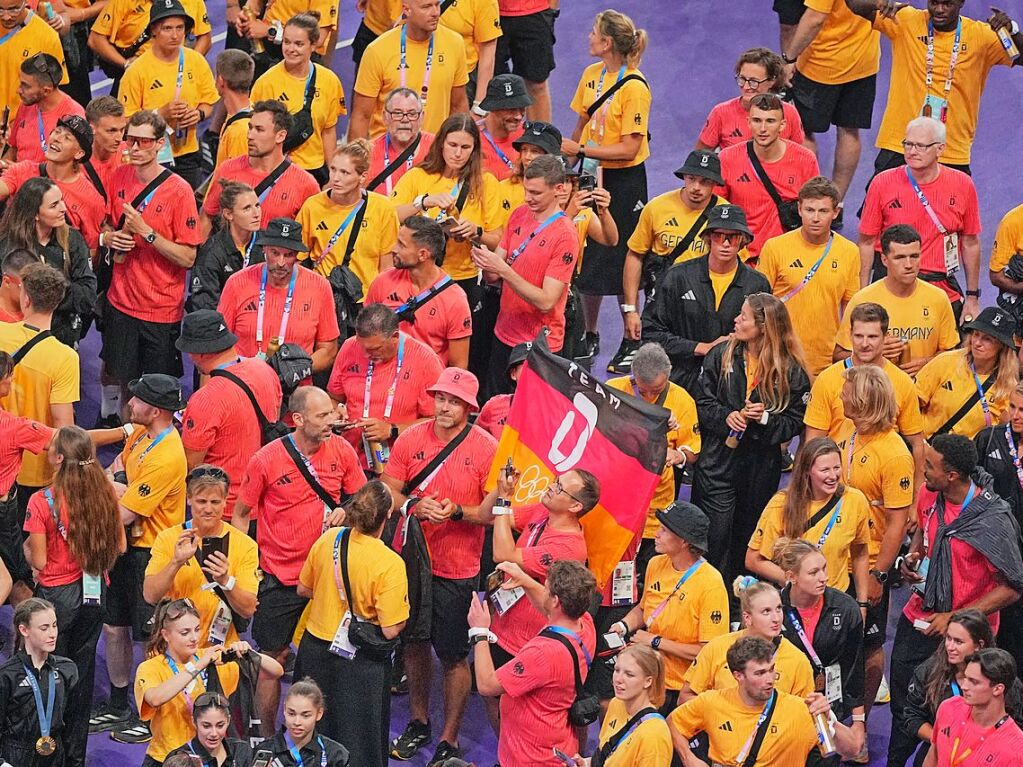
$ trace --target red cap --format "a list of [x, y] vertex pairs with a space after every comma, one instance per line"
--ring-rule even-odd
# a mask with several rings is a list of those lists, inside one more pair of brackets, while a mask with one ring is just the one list
[[439, 392], [445, 393], [458, 398], [465, 402], [471, 409], [478, 410], [477, 397], [479, 389], [479, 383], [477, 377], [469, 371], [455, 367], [448, 367], [442, 371], [437, 382], [426, 390], [432, 394]]

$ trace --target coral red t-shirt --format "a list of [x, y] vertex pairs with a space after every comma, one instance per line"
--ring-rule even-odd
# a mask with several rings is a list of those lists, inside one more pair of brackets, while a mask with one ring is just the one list
[[[1019, 754], [1023, 751], [1023, 732], [1010, 715], [1001, 727], [981, 727], [973, 722], [970, 715], [971, 707], [961, 696], [954, 696], [942, 702], [937, 709], [932, 735], [932, 743], [936, 746], [938, 767], [968, 767], [985, 765], [1010, 765], [1018, 763]], [[961, 759], [968, 748], [972, 752], [968, 760]], [[952, 762], [953, 749], [956, 754], [957, 760]]]
[[499, 139], [486, 128], [484, 120], [478, 123], [481, 132], [480, 142], [484, 170], [494, 175], [499, 181], [507, 178], [512, 175], [519, 153], [512, 143], [519, 138], [524, 131], [522, 127], [515, 133], [504, 139]]
[[[63, 586], [76, 582], [82, 578], [82, 569], [71, 553], [70, 547], [58, 529], [43, 489], [33, 494], [29, 500], [23, 529], [27, 533], [45, 534], [46, 538], [46, 566], [39, 572], [37, 579], [40, 585], [47, 587]], [[58, 513], [63, 529], [67, 530], [69, 523], [68, 511], [65, 504], [55, 502], [54, 506]]]
[[[751, 136], [748, 120], [749, 112], [743, 107], [740, 96], [720, 103], [713, 107], [699, 136], [699, 141], [709, 147], [723, 149], [750, 140]], [[782, 102], [785, 125], [780, 137], [802, 145], [805, 135], [800, 116], [794, 105], [788, 102]]]
[[14, 484], [21, 467], [22, 452], [26, 450], [37, 455], [45, 449], [54, 435], [55, 430], [37, 421], [14, 415], [0, 408], [0, 497], [6, 497]]
[[[265, 192], [261, 199], [261, 221], [264, 228], [272, 218], [280, 217], [295, 219], [304, 201], [320, 191], [319, 185], [310, 173], [293, 163], [282, 174], [270, 189]], [[254, 188], [270, 174], [251, 168], [248, 156], [241, 156], [222, 162], [216, 169], [203, 205], [203, 211], [211, 218], [220, 214], [220, 178], [241, 182]]]
[[[214, 376], [191, 396], [183, 415], [182, 442], [185, 449], [205, 453], [204, 462], [220, 467], [227, 472], [230, 484], [224, 514], [226, 521], [231, 519], [234, 506], [248, 462], [262, 445], [261, 429], [248, 397], [236, 384], [224, 377]], [[226, 370], [243, 380], [253, 393], [265, 418], [272, 422], [279, 419], [282, 395], [279, 377], [269, 365], [260, 359], [248, 358], [229, 366]]]
[[[111, 284], [107, 294], [109, 302], [119, 311], [140, 320], [159, 323], [177, 323], [183, 318], [187, 270], [173, 263], [140, 237], [135, 235], [135, 247], [128, 252], [123, 262], [114, 264]], [[197, 247], [201, 242], [194, 192], [184, 179], [172, 173], [153, 193], [148, 203], [140, 203], [142, 218], [157, 234], [174, 243]], [[108, 192], [108, 215], [115, 226], [122, 219], [124, 203], [130, 203], [148, 184], [137, 180], [135, 166], [128, 165], [120, 168], [113, 174]]]
[[[238, 338], [237, 349], [243, 356], [254, 357], [260, 352], [266, 353], [273, 339], [278, 337], [282, 323], [289, 285], [274, 287], [268, 277], [266, 286], [262, 345], [257, 343], [257, 326], [260, 289], [265, 264], [260, 263], [249, 266], [229, 277], [222, 292], [218, 307], [227, 325]], [[335, 341], [340, 335], [330, 284], [322, 275], [295, 264], [296, 278], [292, 303], [282, 343], [295, 343], [311, 354], [317, 342]]]
[[[454, 284], [444, 288], [415, 311], [415, 322], [400, 322], [401, 330], [426, 344], [436, 352], [445, 366], [448, 362], [448, 347], [450, 341], [471, 337], [472, 331], [472, 319], [467, 297], [460, 285]], [[408, 270], [392, 268], [378, 274], [371, 284], [364, 300], [365, 305], [383, 303], [393, 309], [407, 302], [421, 293], [412, 282]]]
[[27, 105], [22, 103], [18, 108], [11, 123], [9, 145], [15, 148], [18, 162], [27, 161], [41, 162], [45, 160], [45, 151], [42, 145], [46, 144], [59, 119], [69, 115], [85, 116], [84, 108], [69, 96], [65, 94], [57, 106], [47, 112], [40, 112], [39, 104]]
[[512, 394], [501, 394], [493, 397], [485, 403], [478, 416], [476, 424], [490, 433], [499, 440], [509, 413], [512, 401]]
[[[439, 500], [450, 499], [453, 503], [465, 506], [478, 506], [487, 494], [486, 483], [496, 449], [496, 440], [480, 427], [472, 426], [468, 435], [445, 460], [439, 470], [410, 492], [410, 497], [422, 497], [435, 494]], [[452, 579], [471, 578], [478, 574], [485, 530], [483, 526], [464, 521], [448, 520], [440, 524], [424, 521], [422, 526], [430, 552], [434, 576]], [[409, 427], [395, 441], [384, 473], [404, 483], [412, 479], [438, 455], [447, 443], [438, 438], [435, 432], [435, 422], [431, 420]]]
[[[582, 528], [567, 531], [550, 529], [548, 523], [549, 511], [540, 503], [516, 508], [514, 515], [514, 527], [521, 532], [515, 546], [522, 551], [522, 569], [533, 578], [544, 583], [549, 566], [555, 561], [567, 559], [586, 563], [587, 551]], [[515, 654], [544, 627], [546, 619], [532, 604], [527, 597], [524, 596], [502, 615], [494, 614], [492, 628], [498, 639], [498, 644], [509, 653]]]
[[[860, 226], [860, 235], [875, 237], [875, 250], [880, 250], [880, 233], [889, 226], [900, 223], [912, 225], [921, 236], [921, 271], [945, 273], [944, 237], [924, 208], [907, 175], [907, 170], [904, 166], [881, 172], [871, 181], [864, 203]], [[979, 235], [981, 228], [977, 193], [973, 180], [963, 172], [939, 165], [939, 174], [934, 181], [918, 186], [946, 231], [966, 235]], [[945, 289], [952, 302], [961, 297], [953, 290]]]
[[[395, 186], [403, 175], [414, 166], [420, 164], [425, 157], [434, 140], [434, 134], [426, 131], [421, 131], [421, 137], [419, 145], [406, 161], [402, 163], [391, 173], [389, 177], [368, 190], [390, 197]], [[400, 153], [392, 148], [385, 133], [373, 140], [371, 160], [366, 181], [374, 179], [389, 165], [393, 162]]]
[[[102, 230], [102, 225], [107, 215], [106, 200], [97, 189], [84, 171], [80, 171], [78, 177], [73, 181], [55, 181], [62, 193], [67, 210], [67, 220], [72, 227], [79, 230], [90, 250], [94, 251], [98, 246], [99, 235]], [[10, 165], [0, 178], [13, 196], [28, 179], [39, 177], [39, 161], [25, 161]]]
[[[544, 326], [550, 329], [547, 342], [552, 352], [560, 351], [564, 341], [565, 321], [564, 312], [568, 297], [568, 290], [579, 254], [580, 244], [576, 230], [570, 219], [564, 215], [559, 216], [534, 237], [529, 238], [544, 222], [537, 220], [527, 206], [523, 205], [513, 211], [505, 228], [500, 246], [505, 252], [505, 257], [516, 273], [535, 286], [542, 287], [545, 278], [550, 277], [566, 285], [551, 311], [544, 312], [529, 303], [508, 286], [502, 288], [499, 314], [494, 329], [495, 336], [503, 343], [512, 347], [520, 343], [534, 340]], [[521, 245], [526, 246], [512, 260]]]
[[501, 16], [520, 16], [532, 14], [549, 10], [550, 6], [548, 0], [499, 0], [499, 10]]
[[111, 154], [105, 161], [101, 160], [94, 154], [89, 161], [95, 171], [100, 178], [103, 184], [105, 189], [109, 189], [112, 176], [119, 168], [126, 164], [125, 159], [125, 153], [127, 150], [126, 144], [121, 144], [117, 151]]
[[[783, 233], [776, 205], [760, 180], [751, 163], [747, 153], [747, 142], [742, 142], [723, 150], [720, 154], [721, 170], [725, 184], [714, 191], [744, 209], [754, 240], [747, 248], [751, 256], [758, 256], [764, 242]], [[776, 162], [762, 162], [762, 166], [783, 201], [792, 201], [798, 199], [798, 192], [806, 181], [820, 174], [819, 166], [815, 155], [811, 151], [796, 143], [782, 139], [786, 146], [785, 155]]]
[[[307, 482], [284, 446], [283, 439], [278, 439], [261, 448], [250, 460], [237, 498], [253, 510], [258, 521], [257, 534], [261, 568], [289, 586], [297, 584], [302, 567], [313, 544], [323, 532], [325, 504]], [[332, 436], [314, 454], [305, 456], [312, 465], [312, 472], [324, 489], [334, 498], [353, 493], [367, 482], [353, 449], [343, 438]]]
[[[498, 756], [502, 767], [533, 767], [537, 766], [562, 767], [562, 763], [553, 753], [554, 747], [570, 755], [577, 753], [578, 745], [574, 727], [568, 721], [568, 711], [576, 697], [575, 674], [569, 652], [560, 641], [544, 636], [533, 636], [523, 646], [513, 659], [496, 670], [497, 678], [505, 692], [500, 701], [502, 727], [498, 747]], [[581, 677], [585, 681], [588, 674], [586, 655], [592, 658], [595, 650], [595, 632], [592, 619], [587, 612], [582, 619], [582, 631], [575, 636], [565, 636], [573, 646]]]

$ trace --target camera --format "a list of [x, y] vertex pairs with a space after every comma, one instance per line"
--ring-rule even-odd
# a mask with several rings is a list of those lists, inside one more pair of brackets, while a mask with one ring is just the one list
[[237, 650], [233, 648], [224, 650], [222, 653], [220, 659], [222, 663], [237, 662], [239, 658], [239, 654]]

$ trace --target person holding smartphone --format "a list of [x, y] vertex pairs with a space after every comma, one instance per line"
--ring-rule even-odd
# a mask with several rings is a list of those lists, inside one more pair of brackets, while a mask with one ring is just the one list
[[320, 687], [307, 676], [292, 685], [284, 701], [284, 726], [281, 731], [257, 745], [252, 767], [304, 767], [304, 765], [326, 767], [347, 767], [350, 763], [349, 752], [343, 745], [319, 733], [316, 726], [325, 713], [325, 699]]
[[252, 763], [252, 750], [248, 742], [227, 737], [231, 719], [229, 700], [223, 695], [216, 692], [206, 692], [197, 697], [192, 708], [192, 717], [197, 735], [191, 740], [170, 753], [164, 763], [164, 767], [172, 766], [172, 759], [181, 756], [188, 758], [187, 767], [247, 767]]

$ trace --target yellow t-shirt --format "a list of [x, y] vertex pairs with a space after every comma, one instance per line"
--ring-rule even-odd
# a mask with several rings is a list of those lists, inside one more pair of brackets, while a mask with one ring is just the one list
[[[382, 116], [384, 104], [389, 93], [396, 88], [404, 86], [421, 93], [430, 41], [407, 40], [407, 71], [403, 72], [400, 66], [401, 56], [401, 34], [403, 25], [387, 31], [367, 47], [360, 64], [354, 88], [355, 93], [377, 100], [370, 127], [370, 137], [375, 138], [385, 132]], [[465, 86], [468, 81], [468, 70], [466, 64], [466, 46], [459, 33], [439, 25], [433, 36], [433, 54], [428, 91], [422, 124], [422, 131], [436, 133], [445, 119], [451, 114], [451, 93], [453, 88]]]
[[990, 272], [1001, 272], [1006, 268], [1012, 256], [1023, 253], [1023, 203], [1006, 213], [1000, 222], [996, 232], [989, 266]]
[[151, 548], [161, 530], [184, 523], [187, 467], [184, 451], [179, 433], [172, 426], [163, 438], [150, 439], [145, 428], [137, 427], [126, 443], [121, 455], [128, 481], [127, 488], [119, 503], [138, 517], [129, 530], [129, 545], [137, 547]]
[[[830, 249], [811, 279], [786, 304], [794, 332], [801, 342], [810, 373], [815, 375], [831, 364], [835, 337], [838, 331], [842, 305], [849, 302], [859, 289], [860, 256], [857, 244], [835, 233]], [[768, 280], [776, 297], [784, 299], [789, 293], [799, 287], [810, 270], [824, 255], [827, 245], [812, 245], [804, 239], [801, 228], [767, 240], [762, 247], [758, 268]]]
[[[737, 683], [728, 666], [726, 656], [727, 652], [733, 644], [748, 633], [747, 628], [713, 639], [702, 649], [685, 674], [685, 681], [693, 691], [698, 694], [711, 689], [724, 690], [737, 687]], [[777, 675], [776, 689], [794, 695], [805, 697], [815, 690], [813, 674], [808, 657], [782, 636], [775, 658]]]
[[[125, 106], [125, 114], [129, 117], [138, 111], [159, 109], [175, 99], [180, 57], [168, 62], [157, 59], [152, 50], [140, 56], [125, 73], [119, 87], [118, 97]], [[179, 99], [193, 108], [200, 104], [214, 104], [220, 99], [215, 87], [213, 73], [202, 55], [189, 48], [182, 48], [183, 58], [183, 73]], [[199, 151], [196, 131], [198, 126], [193, 126], [185, 132], [184, 138], [178, 140], [176, 132], [168, 136], [174, 156], [188, 155]]]
[[247, 144], [247, 133], [250, 121], [249, 117], [243, 117], [235, 120], [223, 130], [220, 139], [216, 161], [216, 166], [229, 159], [247, 155], [248, 151]]
[[479, 46], [500, 37], [502, 33], [499, 8], [497, 0], [457, 0], [446, 9], [440, 19], [440, 24], [458, 33], [464, 41], [467, 71], [472, 72], [477, 67]]
[[894, 430], [872, 435], [857, 435], [853, 445], [854, 453], [850, 462], [849, 443], [854, 427], [851, 421], [846, 421], [835, 439], [842, 453], [843, 480], [847, 486], [861, 490], [870, 504], [870, 517], [868, 522], [870, 534], [868, 548], [870, 567], [875, 565], [887, 525], [886, 509], [901, 509], [910, 506], [913, 501], [914, 462], [911, 453], [903, 440]]
[[[211, 644], [209, 632], [213, 621], [221, 607], [221, 600], [213, 590], [201, 588], [208, 582], [194, 557], [184, 564], [177, 572], [166, 597], [171, 599], [190, 598], [201, 615], [200, 648]], [[228, 523], [223, 523], [217, 536], [227, 536], [228, 542], [227, 555], [229, 566], [228, 574], [236, 579], [235, 588], [253, 594], [257, 593], [259, 580], [257, 572], [259, 566], [257, 545], [252, 539]], [[151, 558], [145, 573], [146, 577], [157, 574], [173, 561], [176, 544], [185, 528], [182, 523], [165, 529], [158, 534], [151, 548]], [[229, 628], [224, 644], [229, 645], [240, 639], [232, 622]]]
[[21, 99], [18, 93], [20, 67], [23, 61], [40, 52], [47, 53], [53, 56], [60, 62], [63, 72], [61, 84], [68, 84], [68, 78], [62, 44], [58, 35], [43, 19], [33, 12], [29, 11], [24, 25], [0, 46], [0, 70], [3, 74], [0, 78], [0, 112], [5, 106], [9, 106], [11, 119], [21, 104]]
[[[316, 68], [316, 80], [311, 108], [313, 131], [305, 143], [288, 154], [294, 163], [307, 170], [315, 170], [324, 166], [324, 150], [322, 132], [337, 125], [339, 115], [347, 114], [341, 81], [333, 71], [319, 64], [313, 64]], [[251, 91], [251, 99], [254, 103], [263, 100], [277, 100], [283, 102], [293, 115], [303, 108], [307, 82], [307, 78], [294, 76], [288, 73], [283, 62], [279, 62], [257, 79]]]
[[[908, 360], [930, 357], [959, 345], [960, 341], [953, 311], [946, 293], [939, 288], [918, 279], [913, 294], [904, 298], [893, 295], [885, 285], [885, 280], [881, 279], [858, 291], [846, 307], [847, 317], [855, 306], [867, 302], [875, 302], [884, 307], [889, 315], [889, 335], [908, 339]], [[836, 340], [836, 345], [851, 351], [851, 329], [849, 323], [842, 322]]]
[[[153, 735], [145, 754], [161, 763], [169, 752], [190, 741], [196, 734], [191, 713], [191, 706], [185, 694], [193, 701], [207, 689], [202, 675], [198, 675], [188, 688], [159, 707], [151, 706], [144, 701], [145, 692], [160, 685], [175, 676], [166, 655], [158, 655], [142, 662], [136, 672], [134, 687], [137, 707], [142, 720], [150, 723]], [[238, 664], [234, 662], [215, 667], [225, 695], [230, 696], [237, 689], [239, 677]], [[177, 664], [179, 673], [185, 670], [183, 665]]]
[[[581, 134], [579, 143], [584, 146], [591, 141], [598, 146], [609, 146], [619, 143], [624, 135], [641, 134], [641, 145], [636, 157], [630, 161], [600, 161], [604, 168], [622, 168], [638, 166], [650, 156], [648, 134], [651, 94], [647, 85], [637, 80], [632, 80], [625, 84], [589, 118]], [[603, 63], [597, 62], [587, 67], [583, 72], [571, 103], [572, 110], [580, 116], [585, 116], [587, 108], [597, 100]], [[603, 77], [601, 94], [607, 92], [618, 80], [618, 72], [606, 72]], [[622, 77], [634, 74], [644, 77], [638, 69], [626, 68]]]
[[[339, 206], [330, 201], [329, 192], [322, 192], [307, 199], [297, 214], [297, 219], [302, 226], [305, 243], [310, 249], [310, 253], [300, 254], [300, 259], [320, 260], [314, 269], [327, 278], [334, 267], [342, 263], [353, 231], [354, 217], [349, 221], [345, 230], [337, 239], [326, 256], [320, 259], [322, 253], [341, 225], [358, 206]], [[396, 241], [399, 224], [393, 204], [388, 198], [373, 192], [367, 192], [365, 213], [349, 266], [362, 281], [363, 295], [378, 274], [381, 255], [390, 253]]]
[[[845, 381], [843, 374], [849, 360], [844, 360], [833, 364], [821, 372], [814, 381], [804, 417], [804, 424], [809, 427], [822, 430], [835, 440], [846, 421], [843, 404], [840, 397]], [[898, 432], [907, 438], [923, 432], [923, 424], [915, 385], [912, 378], [889, 360], [884, 359], [881, 368], [888, 377], [894, 389], [897, 408], [896, 427]]]
[[[929, 89], [925, 83], [929, 12], [925, 9], [903, 7], [892, 20], [876, 13], [874, 27], [891, 39], [892, 67], [887, 102], [876, 142], [876, 147], [901, 153], [906, 124], [921, 114], [926, 96], [943, 98], [956, 30], [934, 33], [933, 82]], [[961, 16], [962, 27], [959, 56], [948, 97], [946, 125], [947, 133], [946, 149], [939, 159], [942, 163], [960, 165], [970, 163], [971, 149], [976, 129], [982, 92], [990, 69], [996, 65], [1010, 66], [1012, 61], [1002, 47], [999, 38], [987, 23]]]
[[[321, 55], [325, 54], [329, 35], [327, 31], [337, 26], [338, 14], [338, 0], [274, 0], [262, 18], [269, 23], [279, 21], [283, 26], [294, 16], [300, 13], [307, 13], [312, 10], [317, 10], [320, 14], [319, 25], [321, 29], [320, 38], [315, 50]], [[263, 0], [264, 9], [270, 0]], [[269, 42], [268, 46], [280, 47]]]
[[[868, 545], [870, 536], [868, 526], [870, 510], [866, 497], [858, 490], [850, 487], [845, 490], [839, 503], [812, 527], [799, 537], [817, 546], [833, 514], [838, 512], [834, 525], [826, 538], [821, 551], [827, 561], [828, 585], [845, 592], [849, 584], [850, 546], [856, 544]], [[771, 561], [774, 551], [774, 546], [778, 539], [784, 536], [784, 507], [787, 495], [786, 491], [779, 491], [770, 500], [762, 513], [748, 546]], [[807, 511], [807, 520], [812, 519], [826, 505], [826, 501], [812, 501]]]
[[498, 181], [498, 196], [500, 203], [500, 214], [499, 223], [502, 228], [506, 226], [512, 212], [517, 208], [524, 204], [524, 187], [521, 180], [514, 176]]
[[874, 75], [879, 71], [880, 53], [880, 36], [867, 20], [853, 13], [843, 0], [804, 0], [805, 7], [828, 16], [811, 43], [797, 59], [797, 69], [804, 76], [818, 83], [827, 84], [842, 84]]
[[[381, 626], [394, 626], [409, 618], [407, 579], [403, 560], [379, 539], [350, 530], [351, 539], [348, 552], [348, 571], [354, 597], [355, 613], [361, 618]], [[334, 565], [334, 548], [341, 528], [332, 528], [322, 535], [313, 545], [300, 573], [299, 582], [313, 591], [306, 629], [314, 636], [326, 641], [332, 640], [348, 607], [347, 600], [342, 600], [337, 587]]]
[[378, 36], [390, 29], [402, 16], [402, 0], [367, 0], [363, 20], [366, 26]]
[[[756, 728], [763, 709], [761, 703], [751, 708], [743, 702], [737, 689], [712, 690], [682, 704], [669, 717], [671, 725], [689, 739], [699, 732], [705, 732], [709, 741], [709, 757], [715, 764], [728, 765], [736, 764], [736, 758]], [[803, 698], [779, 692], [772, 718], [755, 763], [755, 767], [791, 767], [804, 764], [808, 754], [817, 746], [817, 735], [815, 726]]]
[[[650, 560], [645, 577], [645, 587], [640, 603], [648, 631], [677, 642], [691, 644], [706, 643], [727, 633], [729, 616], [728, 597], [720, 572], [705, 560], [678, 590], [672, 593], [684, 573], [676, 569], [667, 555], [657, 555]], [[681, 690], [690, 664], [687, 660], [664, 654], [666, 689]], [[665, 601], [669, 600], [658, 616], [651, 621], [651, 616]]]
[[[698, 456], [702, 446], [696, 405], [690, 394], [669, 380], [667, 394], [662, 406], [672, 413], [679, 425], [679, 429], [667, 431], [667, 447], [677, 449], [685, 446]], [[675, 501], [677, 494], [673, 467], [665, 465], [651, 501], [642, 537], [652, 539], [660, 526], [655, 514], [656, 510], [662, 510]], [[629, 376], [608, 379], [606, 386], [637, 396]]]
[[[691, 209], [681, 200], [681, 190], [674, 190], [662, 194], [652, 199], [643, 207], [635, 229], [628, 241], [628, 249], [640, 255], [652, 252], [659, 256], [668, 256], [685, 237], [703, 211]], [[699, 235], [706, 226], [702, 226], [688, 248], [679, 255], [672, 263], [677, 264], [708, 254], [703, 240]], [[725, 198], [719, 196], [715, 204], [720, 205], [730, 204]], [[745, 248], [740, 253], [740, 259], [745, 260], [748, 255]]]
[[[140, 0], [110, 0], [91, 26], [91, 31], [108, 38], [113, 45], [119, 48], [128, 48], [136, 42], [149, 25], [150, 10], [151, 4]], [[182, 0], [182, 7], [195, 23], [191, 35], [197, 37], [211, 32], [207, 9], [204, 0]], [[153, 45], [148, 39], [140, 48], [137, 55], [147, 52]]]
[[[940, 354], [921, 368], [916, 377], [916, 383], [924, 425], [924, 435], [928, 439], [977, 392], [977, 385], [966, 358], [966, 350], [957, 349]], [[952, 426], [949, 433], [962, 435], [972, 439], [988, 424], [982, 404], [979, 399], [970, 410]], [[997, 397], [992, 387], [984, 394], [984, 401], [988, 404], [990, 424], [998, 423], [1008, 406], [1008, 396]], [[977, 373], [982, 386], [990, 376]]]
[[[487, 232], [503, 227], [497, 178], [487, 172], [483, 172], [481, 194], [469, 193], [461, 210], [461, 217], [480, 225]], [[402, 176], [391, 195], [396, 206], [411, 203], [419, 195], [451, 194], [457, 182], [440, 174], [428, 173], [419, 167], [414, 167]], [[471, 259], [471, 243], [467, 240], [460, 242], [449, 238], [442, 268], [455, 280], [473, 278], [479, 273]], [[429, 208], [422, 214], [434, 218], [442, 217], [438, 208]], [[457, 192], [453, 197], [458, 198]]]
[[[673, 753], [671, 737], [666, 721], [661, 716], [651, 716], [636, 727], [618, 746], [612, 754], [603, 764], [607, 767], [638, 767], [670, 764]], [[612, 698], [600, 729], [599, 746], [603, 747], [605, 743], [622, 730], [631, 719], [623, 702], [617, 698]]]
[[713, 270], [709, 270], [709, 275], [714, 293], [715, 297], [715, 309], [719, 308], [721, 300], [734, 278], [737, 267], [726, 273], [720, 273]]
[[[15, 415], [31, 419], [53, 428], [54, 424], [50, 404], [73, 404], [80, 399], [80, 378], [78, 353], [53, 337], [40, 341], [14, 369], [11, 393], [0, 400], [0, 407]], [[41, 488], [51, 482], [52, 472], [45, 451], [37, 455], [25, 451], [17, 481], [20, 485]], [[19, 323], [0, 323], [0, 349], [12, 355], [26, 343], [38, 334], [37, 330], [31, 329]]]

